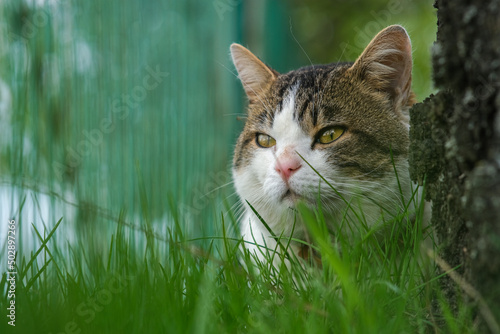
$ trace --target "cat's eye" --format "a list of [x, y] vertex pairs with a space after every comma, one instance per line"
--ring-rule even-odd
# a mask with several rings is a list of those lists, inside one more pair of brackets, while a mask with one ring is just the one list
[[319, 132], [318, 136], [317, 137], [317, 142], [321, 143], [322, 144], [328, 144], [333, 142], [342, 136], [346, 129], [340, 126], [335, 126], [333, 127], [329, 127]]
[[264, 134], [257, 134], [256, 139], [258, 146], [265, 148], [269, 148], [274, 146], [276, 143], [275, 139], [268, 135]]

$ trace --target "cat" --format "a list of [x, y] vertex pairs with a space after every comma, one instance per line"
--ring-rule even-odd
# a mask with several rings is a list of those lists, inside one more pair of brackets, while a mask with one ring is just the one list
[[[273, 251], [280, 250], [268, 227], [278, 236], [308, 241], [308, 234], [295, 209], [299, 201], [312, 209], [321, 204], [328, 226], [338, 226], [348, 210], [359, 209], [370, 226], [381, 223], [388, 210], [394, 215], [403, 210], [402, 197], [410, 198], [412, 193], [408, 169], [409, 125], [409, 108], [416, 102], [411, 87], [412, 55], [410, 38], [403, 26], [393, 25], [384, 29], [376, 35], [355, 62], [308, 66], [282, 74], [269, 67], [242, 45], [234, 44], [230, 45], [230, 53], [249, 102], [246, 121], [235, 147], [233, 162], [233, 181], [243, 207], [242, 217], [239, 222], [245, 246], [262, 261]], [[289, 250], [299, 257], [309, 259], [301, 243], [291, 242]]]

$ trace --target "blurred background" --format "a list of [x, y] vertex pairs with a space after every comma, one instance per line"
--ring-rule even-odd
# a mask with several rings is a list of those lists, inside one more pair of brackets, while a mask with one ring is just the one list
[[246, 46], [273, 68], [282, 73], [308, 64], [354, 60], [377, 32], [391, 24], [401, 24], [406, 27], [412, 39], [414, 54], [413, 87], [419, 102], [433, 92], [429, 50], [435, 38], [436, 18], [432, 0], [336, 0], [251, 0], [158, 0], [152, 1], [130, 0], [89, 1], [51, 0], [3, 0], [0, 9], [0, 229], [3, 245], [8, 219], [15, 219], [24, 241], [21, 246], [28, 252], [39, 242], [31, 223], [40, 231], [49, 231], [62, 216], [64, 218], [53, 242], [74, 242], [96, 249], [107, 249], [110, 234], [119, 222], [128, 222], [140, 243], [141, 234], [132, 227], [148, 226], [162, 236], [176, 222], [191, 237], [221, 235], [221, 214], [232, 216], [236, 198], [231, 182], [231, 163], [233, 146], [243, 123], [246, 101], [229, 56], [229, 44], [238, 42]]

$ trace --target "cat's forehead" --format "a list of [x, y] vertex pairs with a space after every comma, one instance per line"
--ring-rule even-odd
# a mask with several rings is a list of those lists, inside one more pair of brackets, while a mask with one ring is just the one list
[[278, 99], [286, 97], [291, 89], [300, 84], [300, 88], [299, 95], [307, 96], [311, 96], [332, 83], [337, 78], [341, 77], [350, 66], [353, 63], [337, 63], [339, 64], [319, 65], [305, 67], [279, 75], [277, 79], [271, 88], [270, 93], [273, 97]]
[[[272, 101], [272, 111], [269, 126], [281, 128], [292, 120], [298, 122], [306, 130], [311, 127], [315, 127], [324, 120], [321, 116], [321, 105], [335, 104], [335, 96], [332, 91], [350, 64], [335, 64], [331, 65], [326, 65], [306, 67], [279, 76], [269, 92], [269, 101]], [[280, 124], [275, 124], [278, 120]]]

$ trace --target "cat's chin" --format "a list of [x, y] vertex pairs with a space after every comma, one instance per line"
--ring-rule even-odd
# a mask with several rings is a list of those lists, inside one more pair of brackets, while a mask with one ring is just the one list
[[292, 208], [296, 207], [299, 202], [301, 203], [308, 204], [314, 204], [309, 198], [305, 197], [290, 189], [287, 189], [285, 193], [281, 196], [280, 201], [282, 203], [286, 205], [291, 208]]
[[289, 189], [281, 196], [280, 201], [285, 203], [296, 204], [301, 198], [302, 197], [293, 191], [294, 190]]

